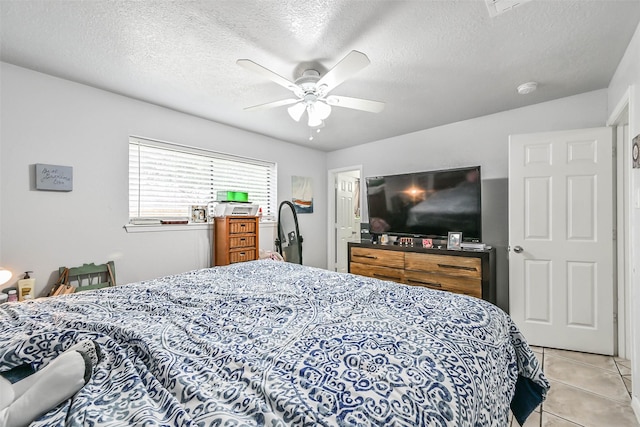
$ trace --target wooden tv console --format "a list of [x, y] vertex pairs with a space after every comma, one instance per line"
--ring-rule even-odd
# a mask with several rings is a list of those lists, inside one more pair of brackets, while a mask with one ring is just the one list
[[365, 243], [348, 243], [348, 268], [350, 273], [411, 285], [423, 286], [429, 288], [465, 294], [484, 299], [492, 303], [496, 304], [496, 281], [495, 252], [494, 248], [482, 251], [437, 249], [406, 246]]

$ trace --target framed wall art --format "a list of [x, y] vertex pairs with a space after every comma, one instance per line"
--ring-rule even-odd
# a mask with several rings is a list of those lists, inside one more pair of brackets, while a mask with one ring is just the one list
[[306, 177], [292, 176], [292, 201], [296, 211], [296, 213], [313, 213], [313, 199], [312, 182], [310, 177]]
[[35, 164], [35, 187], [37, 190], [70, 192], [73, 188], [73, 168], [69, 166], [65, 166], [45, 164]]

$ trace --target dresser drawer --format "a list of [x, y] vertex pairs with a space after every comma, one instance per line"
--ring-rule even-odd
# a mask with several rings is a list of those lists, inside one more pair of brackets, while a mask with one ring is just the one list
[[229, 245], [230, 249], [247, 247], [251, 247], [255, 246], [255, 236], [251, 235], [247, 235], [243, 236], [234, 236], [229, 238]]
[[409, 285], [429, 287], [427, 288], [442, 290], [469, 295], [482, 299], [482, 281], [479, 279], [461, 276], [455, 276], [433, 273], [406, 270], [405, 273], [405, 283]]
[[229, 263], [236, 263], [255, 260], [256, 258], [256, 249], [247, 249], [243, 250], [229, 251]]
[[404, 252], [388, 250], [375, 249], [355, 247], [351, 249], [350, 262], [373, 265], [379, 265], [387, 267], [403, 269], [405, 261], [405, 256]]
[[420, 253], [405, 253], [405, 266], [406, 270], [422, 271], [434, 273], [439, 273], [445, 275], [474, 278], [480, 280], [482, 277], [482, 271], [481, 260], [477, 258], [457, 256], [439, 255]]
[[249, 219], [229, 219], [229, 234], [256, 233], [256, 224], [255, 220]]
[[367, 264], [352, 262], [350, 265], [350, 273], [382, 280], [393, 281], [401, 283], [404, 283], [404, 270]]

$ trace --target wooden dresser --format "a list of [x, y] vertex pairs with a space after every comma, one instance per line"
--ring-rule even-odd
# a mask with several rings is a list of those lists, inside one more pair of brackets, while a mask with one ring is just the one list
[[496, 288], [495, 249], [477, 251], [434, 249], [365, 243], [349, 243], [349, 272], [355, 274], [411, 285], [423, 286], [429, 288], [465, 294], [484, 299], [495, 304], [496, 300]]
[[215, 217], [214, 222], [213, 238], [214, 244], [213, 265], [218, 266], [228, 265], [234, 263], [255, 260], [259, 258], [259, 217], [247, 216], [226, 216], [224, 217]]

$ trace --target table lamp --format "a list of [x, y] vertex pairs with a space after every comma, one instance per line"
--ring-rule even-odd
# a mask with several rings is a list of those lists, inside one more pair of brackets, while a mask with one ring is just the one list
[[2, 267], [0, 267], [0, 285], [2, 285], [9, 281], [11, 279], [12, 275], [12, 273], [8, 270], [7, 270]]

